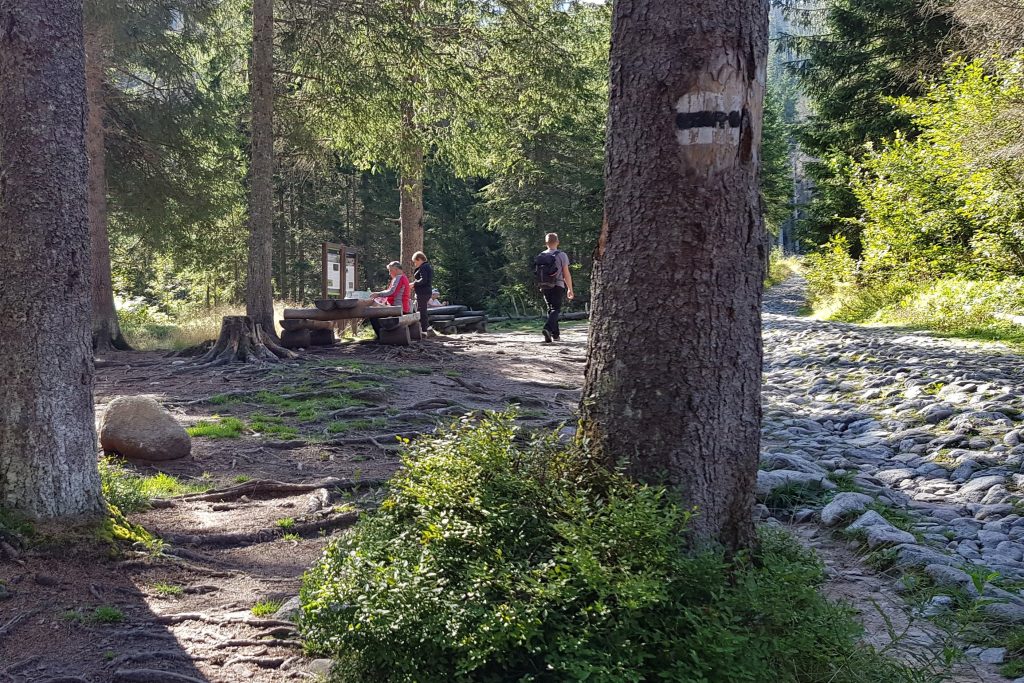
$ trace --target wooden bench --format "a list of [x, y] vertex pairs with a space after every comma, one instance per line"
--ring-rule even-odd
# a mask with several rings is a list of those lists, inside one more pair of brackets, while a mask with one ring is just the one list
[[401, 306], [375, 306], [372, 301], [357, 299], [325, 299], [316, 301], [316, 308], [306, 309], [284, 309], [284, 319], [280, 321], [283, 331], [281, 344], [287, 348], [298, 348], [322, 345], [330, 345], [334, 343], [334, 331], [339, 323], [370, 319], [384, 319], [401, 316]]
[[463, 316], [455, 317], [449, 321], [440, 321], [434, 326], [437, 331], [443, 334], [450, 334], [469, 331], [478, 332], [486, 332], [487, 315], [474, 315], [472, 316]]
[[380, 343], [390, 345], [408, 346], [411, 341], [418, 341], [422, 337], [418, 313], [409, 313], [398, 316], [380, 319]]

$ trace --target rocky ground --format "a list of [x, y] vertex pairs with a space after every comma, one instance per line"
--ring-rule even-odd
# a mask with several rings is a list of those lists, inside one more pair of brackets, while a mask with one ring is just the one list
[[[112, 559], [95, 548], [37, 543], [0, 566], [0, 681], [91, 683], [114, 681], [157, 683], [316, 680], [324, 663], [304, 656], [294, 630], [293, 607], [303, 571], [316, 560], [326, 543], [381, 497], [381, 483], [401, 464], [394, 437], [421, 434], [468, 411], [519, 406], [522, 425], [544, 431], [572, 418], [582, 380], [587, 328], [574, 325], [557, 345], [542, 345], [536, 332], [512, 329], [433, 340], [405, 350], [348, 342], [269, 369], [235, 368], [192, 373], [184, 361], [151, 354], [121, 354], [101, 364], [96, 387], [100, 415], [115, 396], [154, 394], [183, 425], [226, 425], [234, 419], [238, 431], [229, 438], [194, 437], [192, 457], [159, 467], [185, 482], [214, 490], [129, 516], [168, 541], [162, 555], [140, 549]], [[796, 279], [770, 290], [765, 301], [765, 375], [762, 467], [757, 484], [762, 523], [784, 525], [821, 555], [830, 576], [824, 590], [860, 610], [868, 642], [901, 655], [920, 669], [960, 682], [1005, 680], [996, 668], [1013, 675], [1024, 645], [1024, 552], [1024, 515], [1018, 486], [1024, 482], [1024, 358], [1004, 347], [895, 330], [824, 323], [798, 316], [804, 285]], [[284, 602], [282, 609], [265, 613], [253, 607]]]
[[[920, 615], [943, 627], [953, 645], [966, 649], [969, 662], [1004, 666], [1021, 656], [1014, 628], [1024, 624], [1024, 516], [1021, 466], [1024, 456], [1024, 357], [1001, 345], [942, 338], [895, 329], [824, 323], [796, 316], [802, 302], [802, 281], [792, 280], [769, 292], [765, 306], [765, 374], [762, 467], [758, 481], [761, 517], [779, 517], [795, 523], [818, 522], [861, 545], [866, 563], [891, 578]], [[861, 573], [860, 568], [837, 568], [836, 577]], [[1024, 671], [1013, 664], [1004, 670], [1019, 677]]]

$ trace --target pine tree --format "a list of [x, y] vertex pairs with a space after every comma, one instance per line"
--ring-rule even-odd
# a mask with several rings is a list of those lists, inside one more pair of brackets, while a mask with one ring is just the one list
[[583, 435], [600, 459], [643, 481], [670, 485], [699, 510], [692, 527], [696, 544], [719, 544], [734, 552], [756, 543], [752, 516], [760, 434], [761, 333], [760, 309], [765, 249], [758, 183], [764, 82], [767, 54], [768, 1], [620, 0], [615, 4], [612, 33], [610, 110], [605, 172], [605, 222], [599, 243], [592, 290], [593, 304], [586, 377], [581, 406]]

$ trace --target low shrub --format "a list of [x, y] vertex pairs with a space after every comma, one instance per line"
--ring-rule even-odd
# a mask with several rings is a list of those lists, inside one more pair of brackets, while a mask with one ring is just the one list
[[663, 489], [639, 485], [598, 467], [581, 452], [559, 446], [553, 437], [523, 445], [509, 416], [493, 416], [473, 426], [460, 426], [438, 438], [413, 444], [378, 513], [363, 518], [351, 534], [332, 543], [304, 579], [300, 625], [310, 651], [335, 658], [334, 681], [586, 681], [831, 682], [912, 680], [909, 670], [858, 644], [860, 629], [848, 608], [827, 602], [815, 589], [824, 576], [821, 565], [784, 533], [764, 532], [757, 556], [728, 561], [718, 552], [691, 553], [686, 546], [686, 530], [691, 514]]

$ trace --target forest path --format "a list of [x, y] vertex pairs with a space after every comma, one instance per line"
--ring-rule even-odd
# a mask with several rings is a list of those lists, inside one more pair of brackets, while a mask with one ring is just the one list
[[[383, 492], [378, 485], [400, 466], [394, 436], [431, 432], [435, 425], [470, 411], [518, 405], [522, 426], [546, 431], [571, 418], [579, 399], [586, 351], [586, 325], [567, 325], [560, 344], [542, 345], [536, 325], [432, 340], [407, 349], [350, 343], [311, 352], [270, 369], [244, 367], [189, 373], [185, 362], [151, 353], [117, 354], [101, 365], [97, 379], [98, 413], [118, 395], [155, 394], [184, 425], [237, 423], [235, 438], [194, 437], [192, 458], [162, 467], [183, 480], [224, 489], [260, 481], [324, 484], [305, 491], [237, 492], [220, 500], [191, 499], [133, 514], [130, 519], [171, 540], [163, 557], [140, 550], [115, 560], [77, 546], [38, 545], [23, 552], [18, 563], [1, 563], [0, 680], [40, 682], [67, 675], [86, 681], [273, 681], [313, 679], [320, 664], [302, 655], [288, 613], [253, 615], [256, 603], [295, 598], [304, 572], [353, 518], [352, 511], [373, 506]], [[898, 330], [823, 323], [798, 316], [804, 285], [796, 279], [768, 291], [765, 300], [765, 367], [762, 496], [774, 509], [759, 508], [767, 523], [785, 523], [823, 558], [831, 576], [825, 591], [860, 608], [872, 643], [886, 646], [889, 622], [907, 634], [894, 647], [929, 668], [948, 643], [963, 644], [968, 634], [936, 626], [916, 615], [914, 602], [935, 613], [946, 607], [936, 593], [970, 594], [974, 582], [961, 566], [977, 575], [996, 570], [983, 587], [992, 604], [973, 608], [985, 616], [1024, 621], [1023, 521], [1017, 514], [1018, 468], [1024, 456], [1019, 429], [1024, 385], [1021, 357], [997, 345], [944, 339]], [[872, 534], [905, 542], [866, 556], [862, 544], [831, 533], [817, 523], [834, 481], [885, 503], [886, 517], [910, 532], [910, 539], [882, 526]], [[972, 658], [956, 681], [1003, 680]], [[904, 585], [930, 575], [953, 590], [929, 587], [906, 593]], [[974, 638], [999, 640], [999, 629], [973, 624]], [[103, 608], [115, 608], [123, 617], [115, 623], [103, 623]], [[1011, 655], [996, 650], [982, 654], [988, 661]], [[153, 670], [188, 678], [159, 678]]]
[[[800, 524], [800, 534], [823, 555], [832, 578], [826, 591], [855, 603], [863, 611], [871, 639], [884, 645], [888, 640], [875, 603], [883, 605], [890, 619], [910, 631], [900, 647], [920, 656], [940, 655], [943, 645], [967, 647], [969, 672], [957, 680], [1003, 680], [987, 666], [1020, 657], [1021, 653], [999, 649], [1012, 629], [1024, 623], [1024, 523], [1022, 501], [1024, 449], [1024, 357], [1002, 344], [939, 337], [897, 328], [869, 327], [818, 321], [797, 315], [804, 302], [805, 283], [796, 277], [766, 292], [764, 307], [765, 370], [763, 400], [764, 415], [759, 499], [770, 505], [760, 513]], [[832, 534], [809, 524], [823, 518], [836, 530], [845, 527], [865, 513], [865, 507], [876, 510], [862, 520], [860, 531]], [[892, 600], [893, 589], [902, 593], [906, 601]], [[919, 616], [934, 615], [941, 628]]]
[[[586, 341], [586, 324], [567, 324], [558, 345], [542, 345], [538, 323], [499, 327], [491, 333], [443, 337], [406, 348], [352, 342], [304, 353], [299, 360], [270, 367], [238, 366], [191, 372], [186, 361], [152, 353], [118, 353], [100, 362], [96, 385], [98, 418], [117, 395], [154, 394], [184, 426], [227, 428], [228, 438], [194, 436], [192, 457], [158, 467], [185, 482], [227, 491], [222, 495], [182, 498], [128, 516], [168, 542], [161, 556], [141, 549], [110, 559], [103, 544], [35, 541], [14, 563], [0, 561], [0, 682], [66, 681], [163, 683], [315, 680], [325, 663], [305, 657], [295, 634], [292, 609], [305, 571], [317, 561], [330, 538], [350, 525], [357, 510], [372, 508], [384, 492], [380, 485], [400, 464], [396, 435], [411, 437], [472, 411], [518, 406], [522, 427], [547, 431], [570, 418], [579, 400]], [[319, 484], [300, 491], [287, 491], [287, 484]], [[157, 468], [137, 466], [138, 474], [153, 475]], [[285, 602], [280, 612], [265, 606]], [[252, 613], [259, 602], [268, 613]]]

